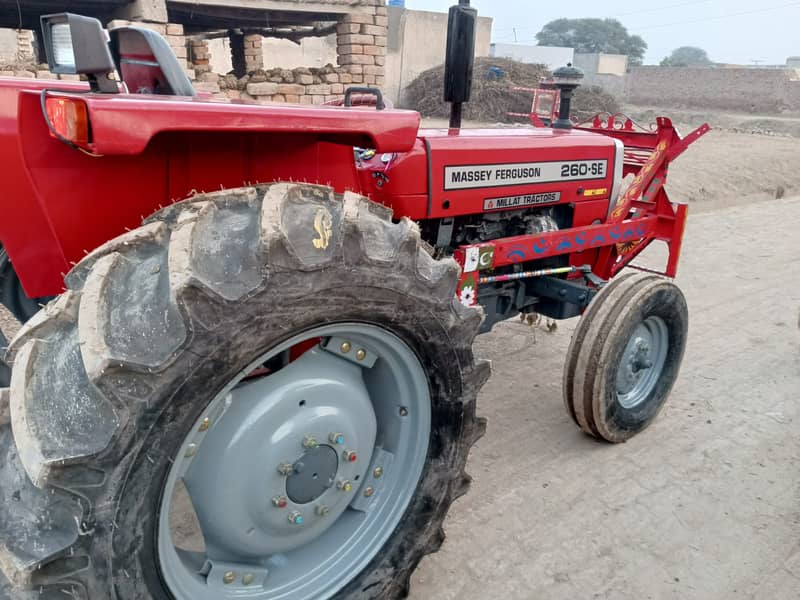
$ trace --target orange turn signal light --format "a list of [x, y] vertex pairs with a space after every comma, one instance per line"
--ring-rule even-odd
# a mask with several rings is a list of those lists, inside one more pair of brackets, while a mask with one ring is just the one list
[[60, 137], [69, 142], [78, 146], [87, 146], [90, 141], [89, 119], [87, 106], [82, 100], [63, 97], [47, 97], [46, 102], [46, 109], [51, 127], [50, 135], [57, 139]]

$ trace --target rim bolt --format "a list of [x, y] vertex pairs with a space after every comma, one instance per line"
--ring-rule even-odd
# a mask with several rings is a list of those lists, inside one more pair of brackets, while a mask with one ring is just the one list
[[357, 453], [352, 450], [348, 450], [343, 453], [344, 459], [348, 462], [356, 462], [357, 460]]
[[296, 511], [292, 511], [288, 516], [288, 519], [290, 523], [297, 525], [302, 525], [304, 521], [302, 514]]
[[337, 485], [338, 489], [345, 492], [350, 492], [352, 489], [352, 485], [349, 480], [340, 480]]
[[272, 503], [274, 507], [282, 509], [287, 507], [288, 503], [286, 496], [274, 496], [272, 499]]
[[199, 427], [199, 431], [202, 432], [207, 431], [209, 428], [211, 423], [211, 419], [207, 417], [202, 420], [202, 421]]
[[242, 584], [246, 586], [251, 585], [254, 581], [255, 578], [253, 574], [245, 574], [242, 578]]
[[373, 472], [373, 476], [376, 478], [380, 478], [382, 476], [383, 472], [383, 471], [382, 467], [376, 467]]
[[408, 415], [409, 413], [407, 408], [406, 407], [402, 407], [399, 409], [399, 413], [401, 417], [409, 416]]
[[329, 434], [329, 441], [334, 444], [340, 445], [344, 444], [345, 439], [343, 434], [334, 432]]
[[369, 498], [370, 497], [374, 494], [374, 488], [372, 487], [366, 487], [364, 491], [364, 496]]
[[312, 436], [306, 435], [303, 440], [302, 444], [304, 448], [309, 449], [313, 449], [318, 447], [318, 443], [316, 439]]
[[186, 450], [185, 455], [188, 458], [192, 457], [196, 454], [198, 447], [196, 446], [198, 445], [193, 443], [188, 445]]
[[317, 506], [316, 511], [317, 515], [324, 517], [328, 515], [330, 511], [329, 507], [325, 505], [321, 505]]
[[281, 463], [277, 468], [278, 472], [282, 475], [287, 476], [291, 475], [294, 471], [294, 465], [290, 463]]
[[346, 354], [350, 352], [351, 348], [351, 346], [350, 342], [343, 342], [340, 348], [342, 353]]
[[360, 361], [364, 360], [366, 357], [366, 351], [363, 349], [359, 349], [356, 353], [356, 359]]
[[234, 571], [227, 571], [223, 576], [223, 582], [226, 584], [230, 584], [234, 582], [236, 578], [236, 575]]

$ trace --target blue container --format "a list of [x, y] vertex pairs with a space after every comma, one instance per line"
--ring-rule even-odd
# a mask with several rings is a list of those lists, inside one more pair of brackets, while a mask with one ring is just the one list
[[388, 0], [388, 6], [393, 6], [398, 7], [405, 8], [405, 0]]

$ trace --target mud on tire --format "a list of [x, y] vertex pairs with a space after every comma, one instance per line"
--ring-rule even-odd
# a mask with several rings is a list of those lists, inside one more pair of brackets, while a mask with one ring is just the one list
[[429, 452], [417, 489], [397, 529], [367, 567], [353, 577], [337, 598], [398, 598], [407, 592], [410, 574], [424, 555], [437, 550], [443, 539], [442, 523], [452, 501], [466, 491], [470, 480], [463, 470], [470, 447], [483, 433], [486, 424], [475, 416], [476, 394], [489, 375], [488, 363], [474, 361], [471, 346], [481, 321], [480, 311], [462, 308], [453, 298], [459, 269], [453, 260], [434, 261], [421, 241], [416, 225], [406, 219], [393, 224], [390, 212], [362, 198], [311, 185], [274, 184], [200, 195], [162, 210], [135, 230], [111, 241], [87, 256], [67, 277], [68, 290], [27, 323], [9, 351], [14, 366], [10, 396], [11, 425], [0, 427], [0, 566], [16, 590], [33, 590], [34, 598], [83, 600], [172, 598], [159, 575], [154, 540], [160, 494], [173, 456], [206, 404], [240, 371], [270, 348], [320, 324], [345, 321], [374, 324], [390, 331], [416, 353], [429, 382], [432, 416]]

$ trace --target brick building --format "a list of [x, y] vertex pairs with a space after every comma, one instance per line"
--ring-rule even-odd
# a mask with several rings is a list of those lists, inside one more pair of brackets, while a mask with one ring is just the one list
[[[388, 20], [385, 0], [112, 0], [38, 1], [34, 3], [22, 3], [19, 11], [15, 0], [0, 0], [0, 27], [16, 29], [19, 44], [13, 60], [0, 55], [0, 74], [35, 77], [48, 75], [35, 66], [34, 54], [43, 62], [41, 50], [28, 32], [37, 30], [39, 14], [68, 10], [97, 17], [110, 27], [133, 23], [155, 30], [165, 36], [198, 89], [233, 98], [318, 104], [340, 96], [348, 85], [384, 86]], [[304, 38], [334, 35], [337, 43], [337, 64], [291, 69], [264, 69], [263, 38], [285, 39], [300, 43]], [[212, 73], [209, 40], [225, 38], [232, 69], [227, 73]], [[29, 49], [22, 48], [26, 39]]]

